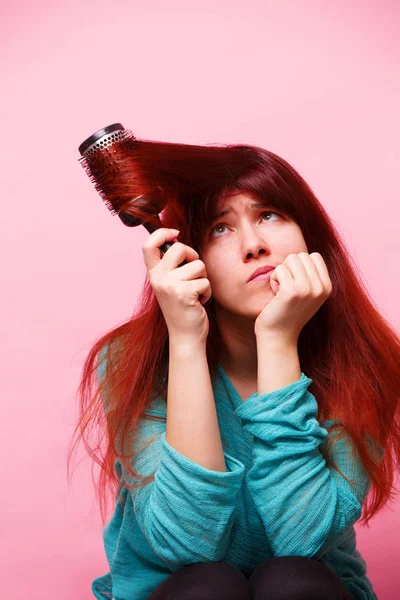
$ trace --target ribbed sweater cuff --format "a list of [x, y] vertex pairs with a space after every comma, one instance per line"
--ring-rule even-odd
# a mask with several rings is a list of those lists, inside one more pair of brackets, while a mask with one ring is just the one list
[[[164, 431], [161, 435], [162, 454], [159, 467], [156, 475], [161, 479], [170, 480], [178, 477], [180, 481], [186, 480], [190, 490], [193, 490], [192, 483], [201, 487], [213, 485], [232, 488], [232, 490], [240, 488], [245, 471], [245, 467], [243, 463], [231, 455], [224, 452], [225, 462], [227, 471], [225, 472], [207, 469], [179, 452], [168, 443], [166, 439], [166, 432]], [[226, 491], [220, 491], [226, 498]]]

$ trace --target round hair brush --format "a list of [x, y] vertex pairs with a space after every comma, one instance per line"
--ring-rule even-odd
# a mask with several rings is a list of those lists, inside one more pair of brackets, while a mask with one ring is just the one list
[[[125, 129], [121, 123], [115, 123], [97, 131], [83, 142], [78, 149], [81, 155], [79, 161], [110, 211], [113, 215], [117, 214], [123, 223], [129, 227], [135, 227], [142, 224], [151, 233], [163, 225], [158, 215], [165, 208], [167, 201], [162, 187], [153, 181], [147, 181], [145, 173], [145, 169], [141, 169], [141, 163], [137, 156], [140, 142], [129, 129]], [[167, 241], [159, 248], [164, 254], [174, 242]], [[188, 262], [184, 261], [182, 265]]]

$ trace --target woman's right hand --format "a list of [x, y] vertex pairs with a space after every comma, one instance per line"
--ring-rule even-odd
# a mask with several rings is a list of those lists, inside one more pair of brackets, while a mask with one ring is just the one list
[[[167, 324], [170, 340], [181, 343], [205, 343], [209, 330], [209, 323], [207, 314], [202, 304], [208, 301], [212, 294], [204, 263], [199, 259], [199, 255], [192, 247], [176, 241], [161, 258], [159, 247], [167, 241], [173, 241], [177, 236], [177, 230], [165, 228], [160, 228], [150, 234], [142, 246], [143, 254], [150, 283], [154, 291]], [[185, 259], [189, 263], [179, 266]], [[204, 296], [200, 302], [199, 297], [202, 293]]]

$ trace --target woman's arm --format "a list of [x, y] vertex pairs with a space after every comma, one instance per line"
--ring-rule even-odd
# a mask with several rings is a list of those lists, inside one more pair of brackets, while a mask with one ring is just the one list
[[169, 348], [169, 370], [167, 402], [166, 441], [177, 451], [207, 469], [224, 472], [226, 468], [210, 374], [207, 361], [205, 344], [183, 344], [170, 339]]
[[266, 336], [262, 334], [256, 336], [257, 344], [258, 370], [258, 378], [257, 383], [258, 391], [258, 395], [269, 393], [296, 382], [301, 378], [301, 370], [296, 339], [289, 342], [282, 339]]

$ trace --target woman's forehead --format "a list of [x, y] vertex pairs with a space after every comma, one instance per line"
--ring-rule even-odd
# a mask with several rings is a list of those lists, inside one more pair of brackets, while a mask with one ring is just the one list
[[230, 192], [220, 196], [213, 205], [209, 207], [211, 212], [223, 210], [231, 205], [242, 205], [259, 200], [257, 195], [246, 192]]

